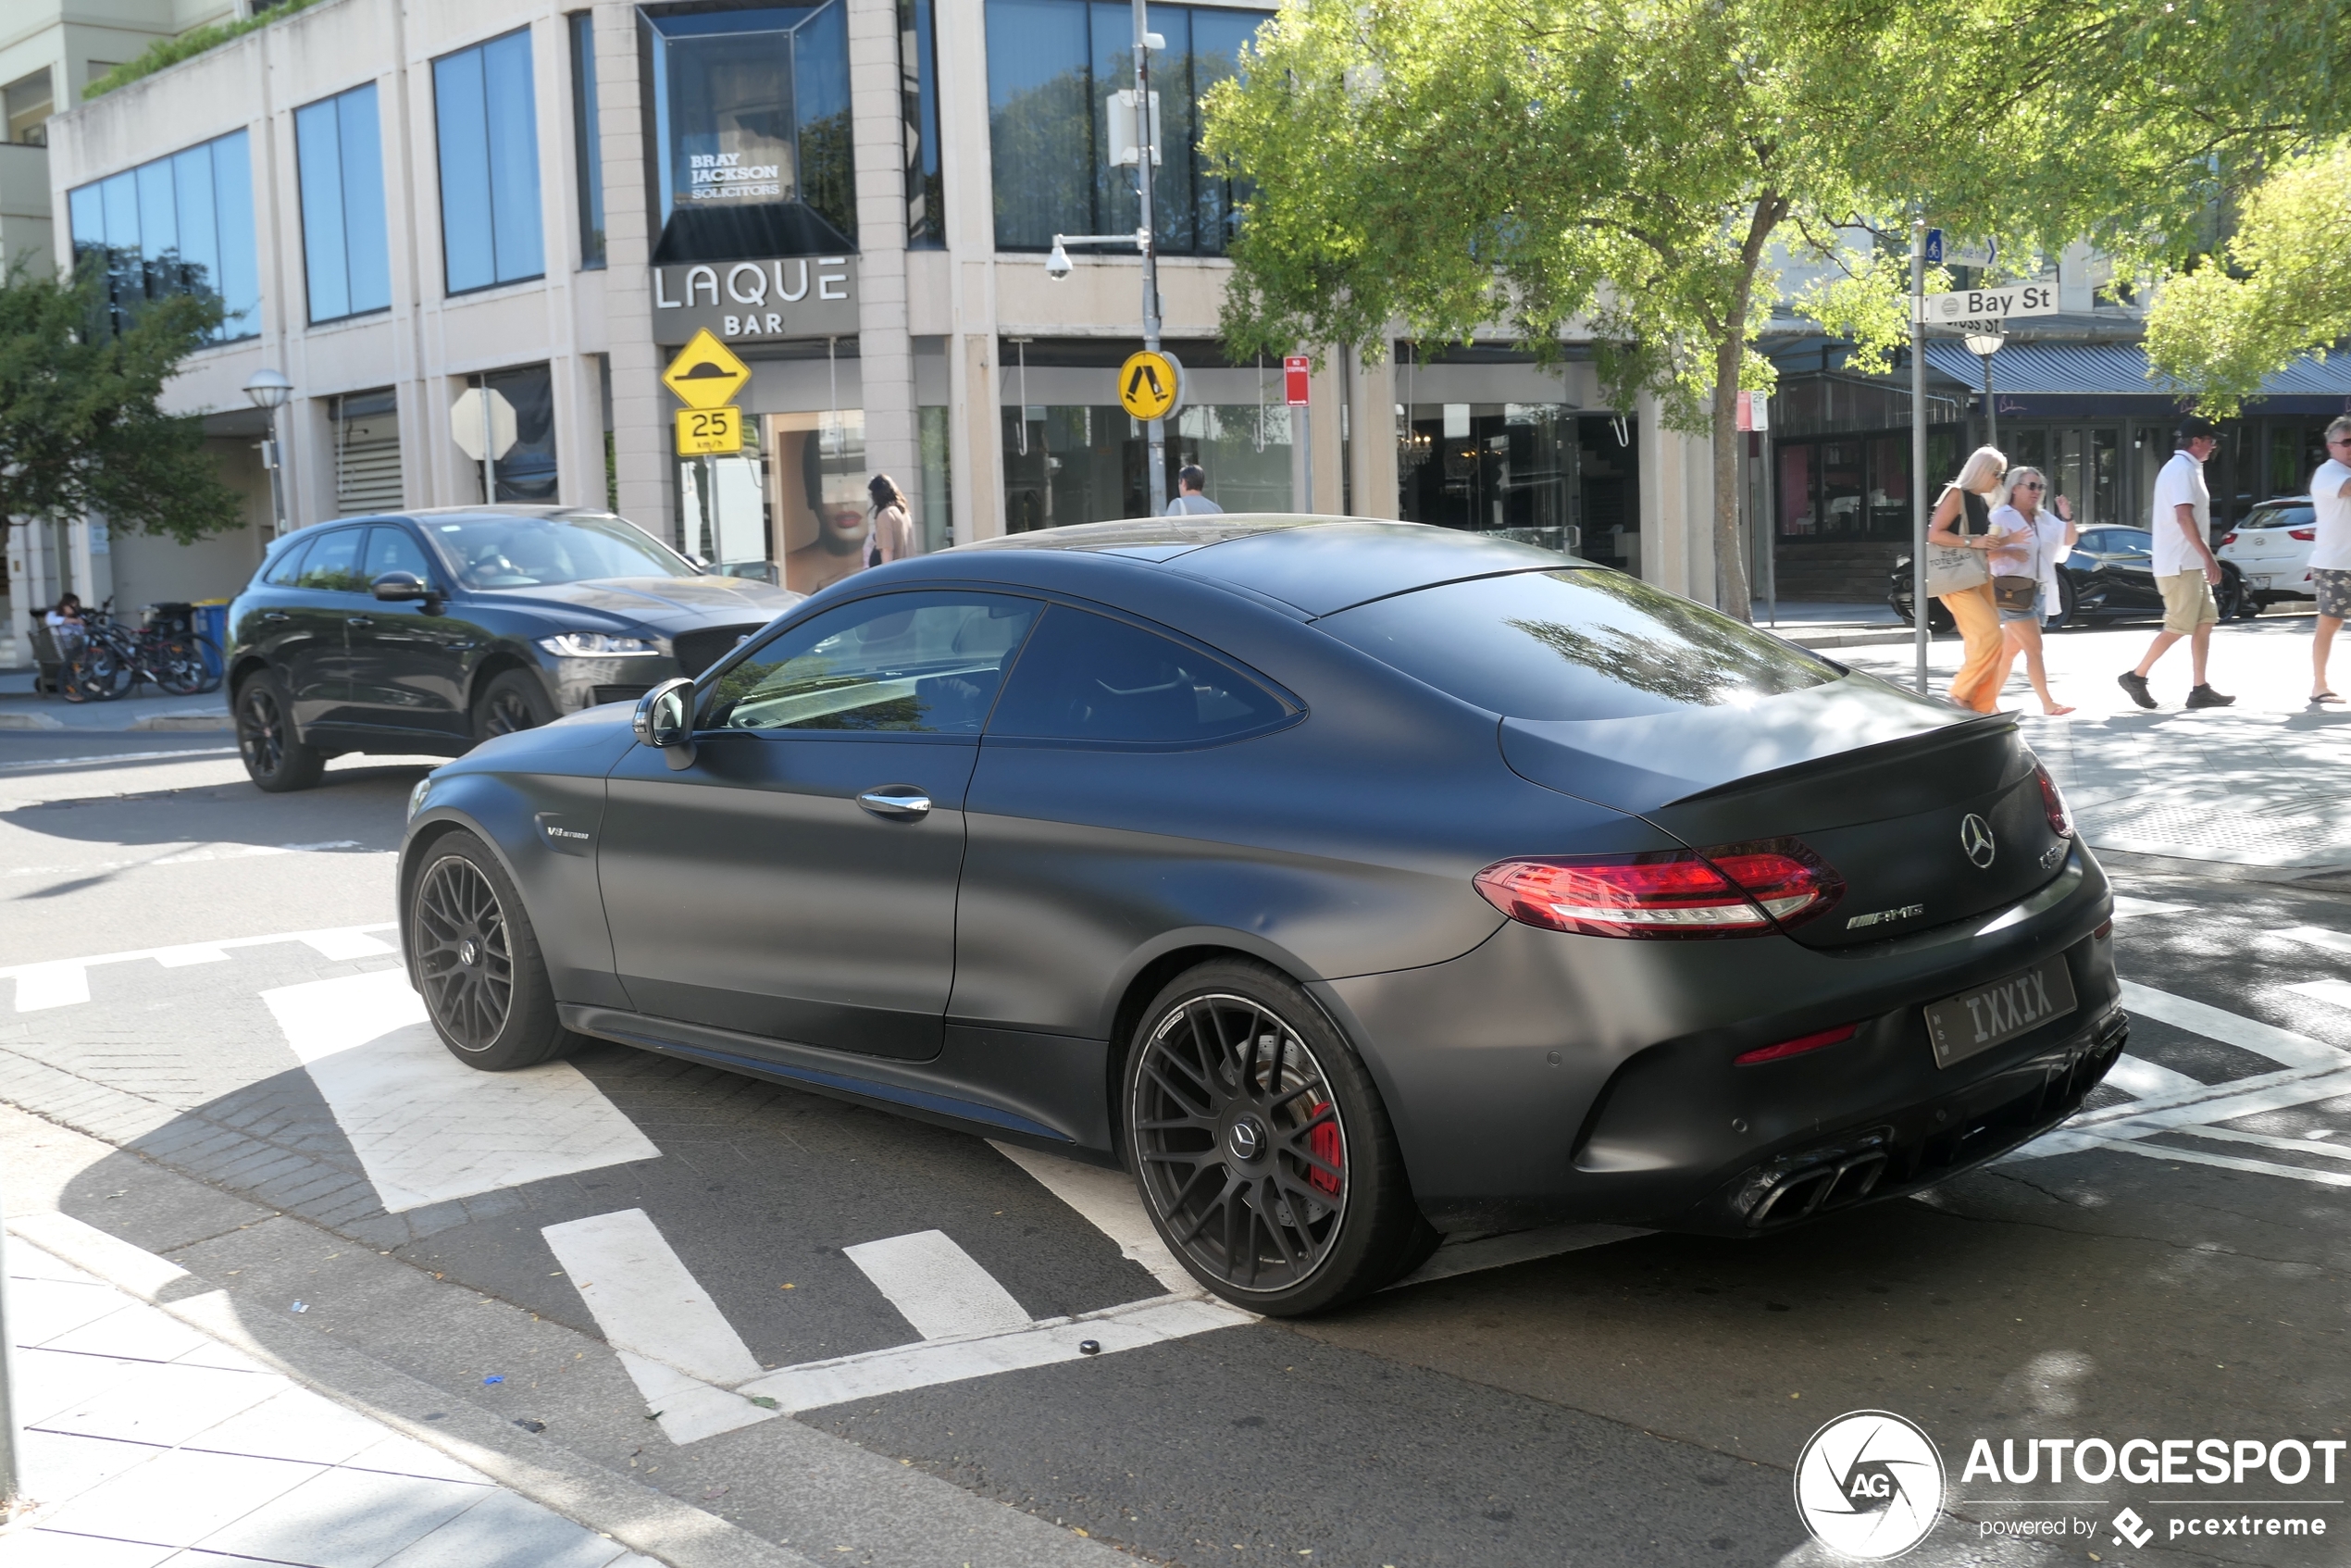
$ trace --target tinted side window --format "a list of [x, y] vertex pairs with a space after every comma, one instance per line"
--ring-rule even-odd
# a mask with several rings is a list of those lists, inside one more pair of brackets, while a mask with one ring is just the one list
[[1717, 612], [1616, 571], [1577, 569], [1522, 573], [1437, 585], [1341, 611], [1316, 623], [1333, 636], [1435, 688], [1487, 711], [1528, 720], [1604, 719], [1747, 702], [1823, 684], [1843, 676], [1840, 666]]
[[2149, 554], [2152, 548], [2152, 534], [2141, 529], [2117, 529], [2108, 530], [2109, 550], [2119, 553]]
[[280, 553], [277, 560], [263, 579], [271, 586], [291, 587], [297, 585], [303, 560], [312, 541], [306, 539], [297, 539], [287, 543]]
[[367, 581], [360, 573], [360, 548], [366, 530], [358, 529], [344, 529], [327, 533], [312, 543], [301, 567], [296, 585], [306, 590], [359, 592], [367, 591]]
[[430, 584], [432, 576], [421, 548], [405, 529], [395, 526], [379, 525], [370, 529], [363, 575], [370, 585], [378, 578], [389, 572], [407, 572]]
[[777, 634], [723, 673], [707, 696], [702, 728], [962, 734], [977, 735], [1011, 662], [1040, 607], [1035, 601], [984, 593], [925, 592], [889, 594], [848, 604]]
[[1058, 605], [1050, 608], [1024, 651], [989, 726], [989, 735], [1070, 741], [1204, 743], [1262, 729], [1287, 717], [1290, 711], [1281, 701], [1236, 669], [1164, 637], [1109, 617]]

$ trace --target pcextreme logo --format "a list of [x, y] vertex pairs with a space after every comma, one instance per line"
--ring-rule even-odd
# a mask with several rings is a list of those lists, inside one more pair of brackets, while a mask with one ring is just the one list
[[1840, 1416], [1821, 1427], [1805, 1445], [1795, 1469], [1795, 1504], [1811, 1536], [1831, 1551], [1856, 1560], [1880, 1561], [1900, 1556], [1920, 1543], [1934, 1527], [1943, 1504], [1947, 1475], [1937, 1449], [1922, 1429], [1904, 1417], [1882, 1411], [1860, 1411]]

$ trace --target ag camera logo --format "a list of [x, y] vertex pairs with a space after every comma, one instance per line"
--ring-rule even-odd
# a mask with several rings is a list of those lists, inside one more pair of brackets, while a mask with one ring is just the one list
[[1922, 1428], [1901, 1416], [1879, 1410], [1846, 1413], [1820, 1428], [1805, 1445], [1796, 1466], [1794, 1488], [1797, 1508], [1810, 1535], [1830, 1551], [1853, 1560], [1880, 1561], [1897, 1557], [1919, 1544], [1933, 1530], [1942, 1505], [1947, 1475], [1938, 1451]]

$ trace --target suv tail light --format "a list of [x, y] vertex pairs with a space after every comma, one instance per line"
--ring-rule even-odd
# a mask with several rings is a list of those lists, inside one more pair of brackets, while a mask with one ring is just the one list
[[1842, 878], [1797, 840], [1776, 840], [1693, 852], [1655, 852], [1625, 856], [1511, 859], [1488, 866], [1474, 878], [1481, 896], [1513, 920], [1543, 928], [1598, 936], [1658, 940], [1758, 935], [1814, 917], [1832, 906], [1846, 890]]
[[2061, 792], [2044, 765], [2036, 763], [2034, 771], [2045, 811], [2052, 831], [2061, 838], [2071, 838], [2075, 832], [2075, 825]]
[[2315, 528], [2296, 528], [2287, 530], [2291, 539], [2302, 541], [2315, 541]]

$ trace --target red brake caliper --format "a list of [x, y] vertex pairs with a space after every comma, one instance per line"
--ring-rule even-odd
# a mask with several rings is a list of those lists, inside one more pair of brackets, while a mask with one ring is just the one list
[[[1333, 1120], [1312, 1126], [1309, 1136], [1309, 1146], [1313, 1157], [1333, 1168], [1329, 1171], [1312, 1166], [1309, 1173], [1311, 1184], [1327, 1195], [1337, 1196], [1340, 1189], [1339, 1173], [1343, 1168], [1343, 1149], [1337, 1122]], [[1310, 1107], [1308, 1114], [1310, 1122], [1330, 1109], [1330, 1101], [1321, 1101]]]

